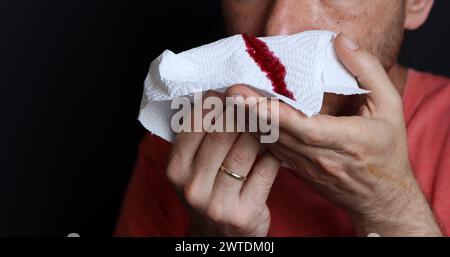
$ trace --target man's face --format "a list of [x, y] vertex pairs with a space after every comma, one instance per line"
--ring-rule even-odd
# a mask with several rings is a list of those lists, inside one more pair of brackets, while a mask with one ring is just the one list
[[328, 30], [336, 32], [344, 32], [355, 40], [364, 48], [376, 55], [387, 69], [391, 67], [395, 61], [402, 41], [405, 15], [405, 0], [399, 0], [222, 0], [223, 11], [227, 30], [229, 34], [247, 33], [259, 36], [267, 36], [298, 33], [307, 30]]
[[[222, 0], [222, 6], [227, 32], [231, 34], [247, 33], [259, 36], [268, 36], [292, 34], [308, 30], [327, 30], [337, 32], [343, 32], [356, 41], [363, 48], [373, 53], [380, 61], [387, 70], [395, 63], [400, 47], [403, 36], [403, 29], [405, 18], [405, 0]], [[357, 96], [340, 96], [332, 94], [326, 94], [321, 112], [336, 115], [345, 115], [354, 114], [359, 108], [362, 98]]]

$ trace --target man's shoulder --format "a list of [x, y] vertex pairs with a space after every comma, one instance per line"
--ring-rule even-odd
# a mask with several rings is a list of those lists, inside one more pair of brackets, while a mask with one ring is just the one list
[[450, 78], [426, 72], [422, 72], [411, 69], [409, 71], [408, 78], [403, 97], [404, 99], [406, 117], [407, 121], [411, 121], [413, 119], [424, 121], [424, 119], [440, 120], [445, 123], [450, 123], [448, 116], [450, 112]]
[[448, 93], [450, 89], [450, 78], [442, 75], [433, 74], [432, 72], [418, 71], [410, 68], [408, 79], [408, 86], [409, 86], [416, 90], [420, 92], [422, 97], [426, 98], [431, 97], [444, 97], [449, 95], [444, 95], [439, 93]]

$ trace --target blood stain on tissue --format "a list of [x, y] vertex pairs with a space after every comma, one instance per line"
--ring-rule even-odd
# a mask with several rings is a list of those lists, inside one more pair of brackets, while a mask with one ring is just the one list
[[260, 68], [267, 76], [271, 82], [273, 87], [274, 92], [287, 97], [295, 101], [294, 95], [287, 87], [285, 80], [286, 73], [286, 69], [282, 62], [279, 59], [269, 48], [267, 44], [254, 36], [243, 34], [242, 36], [246, 46], [247, 51]]

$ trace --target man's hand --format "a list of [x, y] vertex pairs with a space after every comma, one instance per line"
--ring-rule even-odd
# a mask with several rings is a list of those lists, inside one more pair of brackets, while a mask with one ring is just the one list
[[[279, 168], [280, 162], [269, 151], [256, 161], [261, 145], [254, 137], [247, 133], [214, 132], [210, 133], [202, 132], [180, 132], [176, 137], [171, 153], [167, 170], [168, 177], [182, 195], [181, 197], [190, 209], [192, 223], [191, 234], [217, 234], [231, 236], [263, 236], [267, 235], [270, 222], [270, 214], [266, 202], [269, 193]], [[219, 172], [221, 166], [241, 176], [248, 176], [247, 180], [243, 181], [232, 177], [224, 172]], [[203, 99], [214, 96], [219, 98], [224, 102], [224, 94], [208, 92]], [[203, 117], [207, 112], [203, 110]]]
[[[347, 37], [341, 34], [335, 39], [335, 47], [342, 62], [357, 79], [360, 85], [371, 92], [360, 109], [358, 116], [336, 117], [322, 114], [308, 118], [282, 102], [279, 107], [280, 137], [277, 143], [268, 145], [274, 155], [281, 160], [285, 161], [306, 181], [324, 196], [348, 210], [356, 229], [361, 234], [376, 233], [386, 236], [437, 236], [441, 234], [430, 209], [413, 175], [408, 158], [407, 140], [402, 107], [402, 99], [382, 66], [374, 56], [361, 49]], [[229, 90], [227, 94], [239, 94], [246, 97], [259, 95], [248, 87], [237, 86]]]

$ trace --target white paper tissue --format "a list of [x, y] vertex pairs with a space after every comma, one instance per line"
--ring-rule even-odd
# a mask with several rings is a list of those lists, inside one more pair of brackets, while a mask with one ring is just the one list
[[170, 121], [174, 111], [170, 109], [171, 99], [182, 96], [191, 96], [195, 93], [210, 90], [222, 91], [235, 84], [246, 84], [269, 96], [275, 96], [309, 116], [316, 114], [321, 110], [324, 92], [349, 95], [369, 92], [359, 88], [355, 79], [338, 60], [334, 49], [333, 40], [336, 33], [325, 31], [308, 31], [293, 35], [268, 37], [259, 38], [279, 60], [285, 67], [285, 75], [284, 80], [288, 90], [294, 95], [293, 100], [274, 91], [273, 83], [266, 72], [256, 62], [249, 52], [243, 35], [236, 35], [177, 54], [167, 50], [151, 63], [149, 72], [144, 84], [144, 89], [139, 116], [139, 120], [147, 130], [172, 143], [174, 134], [170, 127]]

